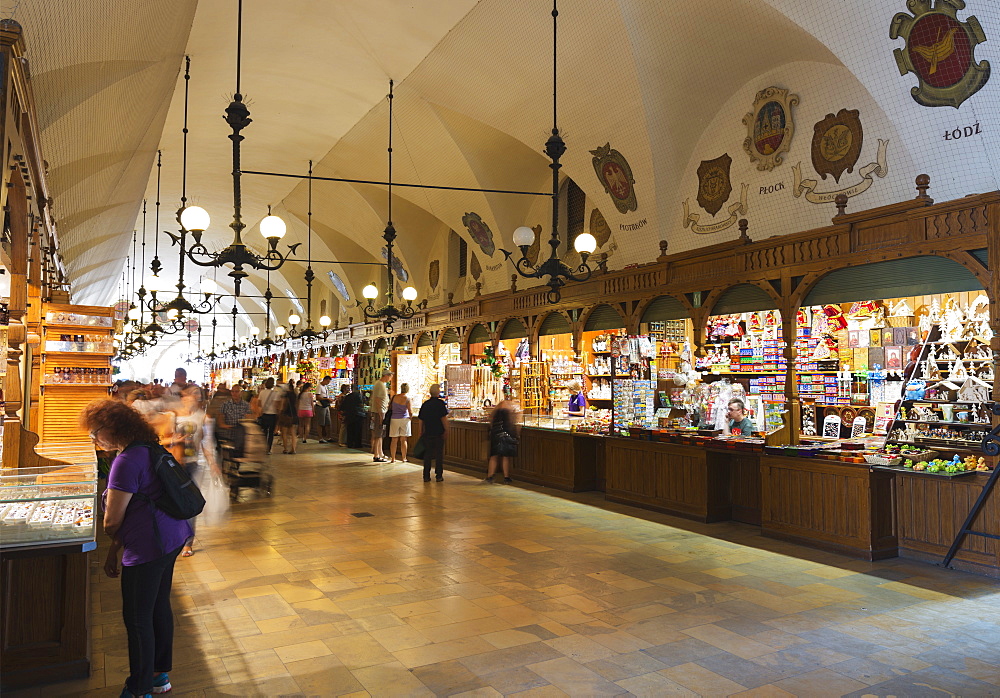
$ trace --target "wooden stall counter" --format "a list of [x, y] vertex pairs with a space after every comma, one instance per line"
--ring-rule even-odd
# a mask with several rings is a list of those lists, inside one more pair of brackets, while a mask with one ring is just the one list
[[893, 492], [893, 473], [871, 470], [867, 464], [847, 463], [838, 461], [766, 455], [761, 456], [761, 526], [763, 535], [868, 560], [890, 558], [898, 554]]
[[[603, 478], [603, 452], [604, 438], [562, 430], [524, 427], [520, 431], [519, 455], [514, 462], [513, 477], [517, 480], [562, 490], [576, 492], [596, 489]], [[489, 454], [489, 423], [451, 420], [448, 439], [445, 444], [445, 464], [473, 471], [476, 475], [485, 476]]]

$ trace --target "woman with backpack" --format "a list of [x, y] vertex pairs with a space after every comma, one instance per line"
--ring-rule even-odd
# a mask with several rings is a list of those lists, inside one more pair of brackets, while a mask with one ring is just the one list
[[153, 429], [137, 411], [122, 402], [106, 399], [93, 402], [84, 409], [80, 419], [98, 449], [119, 452], [112, 463], [103, 499], [104, 529], [112, 540], [103, 569], [110, 578], [121, 578], [122, 613], [127, 633], [130, 671], [121, 696], [142, 695], [171, 690], [168, 674], [172, 667], [173, 622], [170, 595], [175, 560], [193, 531], [186, 520], [172, 517], [152, 503], [167, 494], [156, 468], [163, 450]]

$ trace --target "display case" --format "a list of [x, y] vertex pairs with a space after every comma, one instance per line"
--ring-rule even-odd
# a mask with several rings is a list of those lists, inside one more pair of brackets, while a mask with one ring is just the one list
[[540, 413], [526, 413], [521, 416], [520, 422], [523, 427], [527, 427], [565, 431], [569, 431], [574, 420], [565, 416], [558, 416], [554, 414]]
[[77, 463], [67, 466], [47, 466], [9, 470], [0, 475], [0, 546], [4, 551], [19, 547], [94, 541], [95, 535], [94, 519], [97, 473], [96, 458], [93, 462]]
[[39, 422], [37, 431], [43, 443], [58, 443], [89, 442], [87, 435], [78, 422], [78, 416], [85, 405], [94, 400], [107, 396], [112, 383], [111, 357], [113, 353], [114, 309], [104, 307], [46, 303], [44, 307], [44, 318], [42, 326], [43, 340], [41, 356]]

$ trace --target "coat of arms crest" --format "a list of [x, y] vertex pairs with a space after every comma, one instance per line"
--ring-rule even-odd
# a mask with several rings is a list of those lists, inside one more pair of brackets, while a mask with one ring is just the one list
[[782, 153], [789, 151], [794, 131], [794, 122], [791, 109], [799, 103], [799, 96], [789, 93], [789, 90], [772, 86], [758, 92], [753, 103], [752, 111], [744, 116], [743, 122], [749, 132], [743, 143], [744, 149], [760, 171], [771, 171], [783, 162]]
[[637, 201], [634, 186], [635, 181], [629, 164], [623, 155], [608, 144], [590, 152], [594, 157], [592, 161], [596, 173], [602, 185], [613, 201], [618, 211], [623, 214], [628, 212], [637, 210]]
[[811, 144], [811, 154], [813, 166], [824, 180], [829, 173], [838, 184], [843, 171], [852, 172], [860, 156], [863, 142], [863, 131], [858, 110], [840, 109], [836, 115], [829, 114], [814, 126], [814, 133]]
[[428, 271], [428, 279], [430, 287], [432, 291], [436, 290], [440, 277], [440, 260], [436, 259], [432, 261], [431, 260]]
[[[728, 201], [733, 189], [730, 177], [731, 157], [726, 153], [712, 160], [701, 162], [697, 170], [698, 178], [698, 191], [696, 199], [699, 205], [712, 216], [718, 213]], [[688, 199], [683, 202], [683, 227], [690, 227], [695, 233], [704, 234], [721, 232], [735, 224], [740, 215], [745, 215], [747, 211], [747, 196], [749, 184], [740, 184], [740, 199], [728, 207], [729, 218], [709, 224], [699, 225], [700, 214], [690, 212]]]
[[492, 232], [488, 225], [484, 222], [479, 214], [474, 212], [466, 212], [461, 221], [473, 239], [487, 256], [492, 257], [496, 249]]
[[909, 0], [906, 7], [914, 14], [898, 13], [892, 18], [889, 35], [891, 39], [904, 38], [905, 48], [894, 48], [894, 54], [901, 76], [911, 72], [916, 73], [919, 84], [911, 89], [911, 95], [917, 103], [927, 107], [946, 106], [957, 107], [986, 84], [990, 75], [990, 64], [985, 60], [975, 63], [974, 51], [977, 45], [987, 40], [981, 25], [975, 16], [969, 16], [965, 23], [958, 20], [957, 11], [966, 8], [963, 0]]
[[702, 161], [697, 171], [699, 181], [697, 201], [701, 207], [713, 216], [722, 208], [732, 192], [730, 177], [731, 158], [727, 153], [715, 159], [708, 161]]

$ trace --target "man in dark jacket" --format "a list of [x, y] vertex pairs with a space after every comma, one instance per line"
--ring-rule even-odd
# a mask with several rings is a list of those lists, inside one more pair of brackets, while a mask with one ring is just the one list
[[422, 437], [425, 448], [423, 463], [423, 480], [429, 483], [432, 461], [436, 460], [435, 476], [438, 482], [443, 481], [443, 449], [448, 427], [448, 411], [445, 401], [440, 398], [440, 385], [435, 383], [429, 387], [430, 398], [421, 405], [418, 416], [422, 423]]
[[346, 426], [347, 448], [361, 449], [362, 437], [362, 429], [366, 415], [364, 409], [363, 399], [358, 386], [353, 386], [351, 392], [343, 397], [340, 402], [339, 411]]

